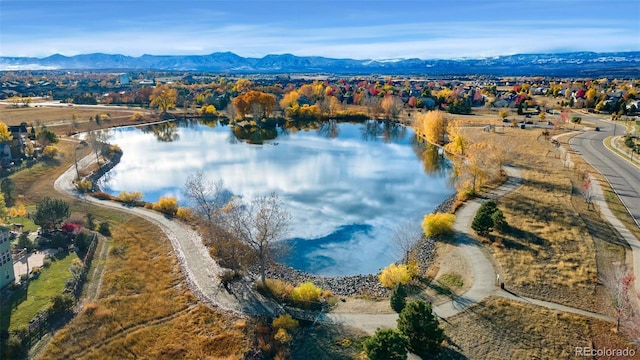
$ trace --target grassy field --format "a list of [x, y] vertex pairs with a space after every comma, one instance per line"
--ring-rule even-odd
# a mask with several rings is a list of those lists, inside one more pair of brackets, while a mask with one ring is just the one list
[[547, 309], [499, 298], [492, 297], [487, 299], [470, 310], [450, 318], [445, 322], [441, 322], [448, 338], [448, 348], [457, 350], [470, 359], [569, 359], [575, 357], [575, 347], [583, 347], [624, 349], [628, 347], [640, 354], [640, 349], [613, 331], [615, 324], [578, 315], [555, 312]]
[[84, 358], [91, 359], [140, 357], [160, 359], [189, 358], [240, 358], [249, 350], [251, 343], [251, 326], [246, 320], [206, 308], [199, 304], [187, 288], [168, 239], [159, 232], [155, 226], [139, 218], [131, 218], [113, 228], [113, 239], [105, 267], [105, 273], [95, 302], [87, 303], [81, 313], [57, 334], [39, 358], [46, 359]]
[[56, 295], [61, 294], [66, 285], [66, 280], [73, 277], [69, 269], [73, 261], [79, 259], [75, 253], [62, 253], [54, 256], [50, 267], [43, 269], [39, 277], [30, 281], [27, 288], [22, 288], [11, 295], [6, 304], [3, 304], [0, 314], [0, 329], [5, 330], [13, 330], [28, 327], [30, 320], [42, 309], [50, 304], [52, 298]]
[[499, 200], [499, 205], [513, 230], [505, 235], [493, 235], [494, 245], [490, 248], [498, 264], [498, 269], [507, 286], [519, 293], [533, 297], [591, 310], [597, 310], [601, 304], [594, 300], [598, 276], [593, 240], [578, 213], [572, 206], [573, 186], [571, 181], [572, 171], [565, 169], [553, 153], [554, 148], [542, 138], [540, 130], [523, 130], [506, 128], [504, 133], [484, 133], [477, 131], [467, 131], [468, 135], [476, 141], [483, 139], [499, 146], [507, 158], [505, 162], [516, 166], [522, 173], [524, 182], [521, 188]]

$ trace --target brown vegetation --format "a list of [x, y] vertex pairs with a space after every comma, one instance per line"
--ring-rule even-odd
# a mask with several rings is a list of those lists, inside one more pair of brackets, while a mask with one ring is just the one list
[[185, 284], [168, 240], [157, 231], [153, 225], [139, 218], [133, 218], [113, 228], [113, 241], [106, 265], [105, 274], [96, 301], [85, 306], [84, 310], [66, 327], [58, 332], [41, 357], [47, 359], [80, 357], [87, 358], [113, 358], [139, 356], [162, 359], [219, 357], [228, 358], [239, 358], [250, 349], [250, 342], [245, 332], [246, 322], [241, 326], [234, 326], [239, 319], [199, 305]]

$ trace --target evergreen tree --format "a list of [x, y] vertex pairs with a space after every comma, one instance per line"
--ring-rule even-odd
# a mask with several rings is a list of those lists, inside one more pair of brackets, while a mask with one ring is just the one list
[[477, 212], [472, 222], [471, 227], [478, 235], [483, 236], [487, 236], [493, 229], [494, 224], [493, 222], [492, 215], [497, 209], [497, 205], [494, 200], [484, 201], [480, 207]]
[[367, 357], [371, 360], [403, 360], [407, 359], [407, 354], [408, 338], [395, 329], [378, 329], [375, 334], [364, 341], [363, 343]]
[[431, 305], [421, 300], [417, 300], [410, 303], [402, 310], [397, 321], [398, 330], [409, 339], [409, 344], [408, 349], [424, 359], [429, 358], [428, 354], [432, 354], [438, 351], [444, 338], [444, 332], [439, 326], [438, 320], [432, 311]]
[[508, 228], [508, 224], [506, 220], [502, 211], [498, 209], [497, 208], [491, 216], [493, 223], [493, 229], [501, 233], [505, 233], [506, 232]]
[[398, 283], [398, 284], [393, 291], [390, 298], [390, 303], [393, 310], [399, 313], [403, 310], [406, 304], [406, 300], [407, 294], [405, 289], [402, 283]]

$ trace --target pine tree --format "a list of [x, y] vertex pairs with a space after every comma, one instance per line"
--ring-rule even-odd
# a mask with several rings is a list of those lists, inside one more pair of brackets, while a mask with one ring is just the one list
[[378, 329], [374, 335], [366, 339], [363, 343], [367, 357], [371, 360], [403, 360], [407, 359], [407, 351], [408, 341], [407, 337], [395, 329]]
[[432, 311], [431, 305], [421, 300], [417, 300], [410, 303], [402, 310], [397, 321], [397, 329], [409, 339], [409, 350], [424, 359], [429, 358], [428, 354], [433, 354], [439, 350], [441, 344], [444, 339], [444, 332], [439, 326], [438, 320]]
[[497, 210], [497, 205], [494, 200], [490, 200], [483, 203], [478, 210], [472, 222], [471, 227], [478, 235], [483, 236], [487, 236], [493, 229], [494, 223], [492, 218], [492, 214]]
[[393, 291], [390, 298], [390, 304], [393, 310], [399, 313], [403, 310], [406, 304], [406, 300], [407, 294], [405, 289], [402, 283], [399, 283]]

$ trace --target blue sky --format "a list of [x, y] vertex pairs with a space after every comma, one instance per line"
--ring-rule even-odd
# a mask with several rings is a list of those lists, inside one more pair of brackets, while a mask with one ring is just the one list
[[136, 56], [147, 54], [207, 54], [220, 51], [231, 51], [242, 56], [259, 57], [269, 54], [291, 53], [296, 55], [364, 59], [481, 57], [524, 53], [582, 51], [640, 51], [640, 0], [589, 0], [571, 1], [555, 0], [521, 1], [461, 0], [443, 1], [341, 0], [309, 1], [299, 0], [259, 1], [241, 0], [229, 1], [195, 0], [177, 1], [155, 0], [80, 0], [66, 1], [44, 0], [0, 0], [0, 56], [28, 56], [43, 57], [58, 53], [69, 55], [98, 52]]

